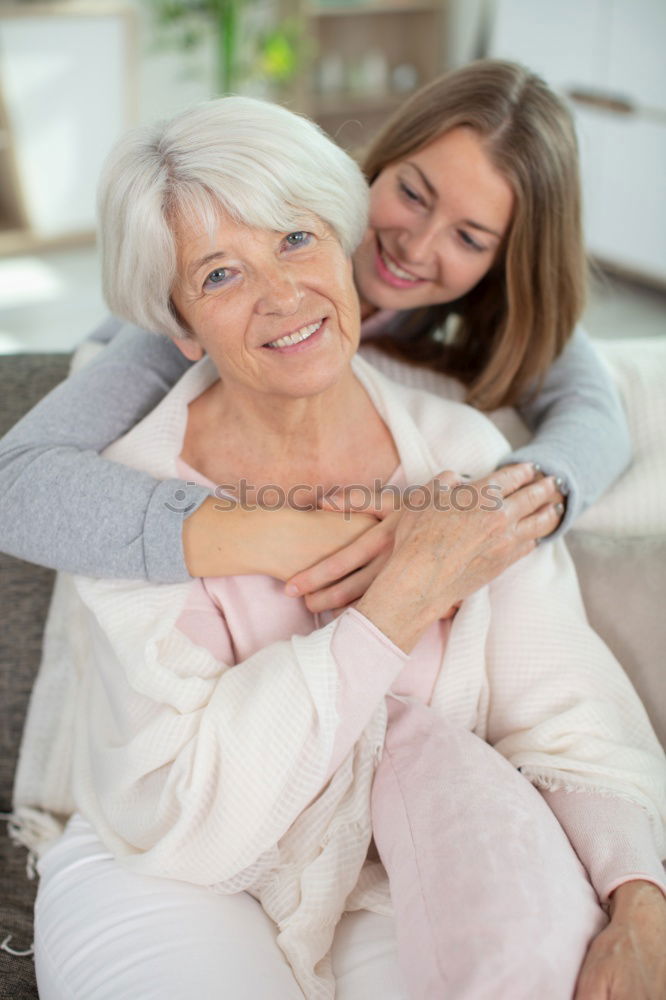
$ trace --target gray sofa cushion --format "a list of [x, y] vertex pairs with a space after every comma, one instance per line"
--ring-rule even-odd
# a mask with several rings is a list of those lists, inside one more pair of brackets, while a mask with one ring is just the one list
[[[0, 582], [3, 604], [2, 625], [0, 637], [0, 811], [7, 812], [10, 808], [14, 769], [30, 690], [40, 659], [42, 630], [53, 582], [53, 572], [0, 554]], [[68, 354], [6, 356], [0, 359], [0, 434], [4, 434], [26, 411], [67, 375], [69, 363]], [[0, 841], [0, 941], [11, 935], [9, 947], [20, 951], [29, 948], [32, 941], [32, 913], [36, 882], [26, 879], [26, 852], [12, 843], [3, 831]], [[3, 950], [0, 954], [0, 995], [15, 1000], [33, 1000], [37, 995], [32, 957], [12, 957]]]
[[[0, 554], [0, 577], [3, 603], [2, 626], [0, 630], [0, 703], [2, 715], [2, 726], [0, 732], [0, 810], [7, 811], [11, 803], [11, 792], [17, 752], [32, 682], [39, 663], [43, 625], [55, 574], [50, 571]], [[19, 355], [4, 357], [0, 362], [0, 435], [4, 434], [21, 416], [67, 374], [69, 355]]]

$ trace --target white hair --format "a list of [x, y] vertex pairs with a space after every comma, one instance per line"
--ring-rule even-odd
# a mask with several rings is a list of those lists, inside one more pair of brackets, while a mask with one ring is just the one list
[[312, 122], [277, 105], [245, 97], [225, 97], [194, 107], [170, 120], [130, 131], [115, 145], [106, 162], [98, 190], [103, 289], [111, 312], [140, 326], [179, 338], [187, 334], [169, 300], [176, 277], [176, 247], [171, 227], [177, 218], [197, 219], [212, 233], [221, 210], [244, 225], [284, 232], [300, 229], [313, 215], [330, 227], [349, 256], [363, 237], [367, 219], [367, 185], [357, 164]]

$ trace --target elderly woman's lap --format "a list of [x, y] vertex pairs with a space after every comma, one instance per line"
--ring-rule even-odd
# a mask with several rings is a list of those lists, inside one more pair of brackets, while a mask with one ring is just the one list
[[[303, 1000], [302, 993], [276, 941], [276, 928], [256, 900], [244, 893], [229, 897], [189, 883], [137, 875], [120, 866], [102, 846], [89, 824], [78, 815], [72, 819], [63, 838], [46, 853], [39, 866], [41, 878], [35, 913], [35, 961], [41, 1000], [117, 1000], [118, 996], [165, 1000], [229, 998], [236, 1000]], [[393, 921], [365, 911], [344, 916], [337, 930], [332, 956], [339, 1000], [366, 1000], [371, 990], [385, 1000], [407, 1000], [400, 986]]]
[[221, 896], [204, 887], [166, 879], [141, 876], [122, 868], [100, 843], [90, 825], [78, 816], [71, 821], [64, 836], [44, 857], [40, 865], [41, 880], [35, 911], [35, 961], [41, 1000], [79, 997], [94, 1000], [114, 1000], [118, 997], [170, 998], [230, 996], [249, 999], [267, 997], [302, 1000], [288, 965], [276, 945], [274, 927], [257, 902], [245, 893], [235, 897]]

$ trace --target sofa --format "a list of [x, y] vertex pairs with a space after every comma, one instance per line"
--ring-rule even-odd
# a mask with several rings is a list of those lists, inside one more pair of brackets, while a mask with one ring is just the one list
[[[580, 529], [569, 533], [568, 543], [579, 572], [583, 596], [590, 620], [626, 669], [645, 704], [662, 744], [666, 743], [666, 531], [661, 530], [661, 509], [666, 510], [666, 489], [660, 464], [666, 463], [666, 403], [660, 398], [666, 379], [666, 339], [661, 343], [631, 342], [623, 350], [611, 345], [607, 353], [625, 400], [634, 439], [634, 486], [625, 478], [611, 494], [597, 521], [584, 516]], [[11, 809], [12, 785], [21, 733], [31, 687], [39, 663], [41, 636], [54, 576], [52, 572], [0, 554], [0, 576], [4, 609], [0, 641], [0, 810], [6, 818]], [[26, 875], [27, 853], [3, 831], [0, 837], [0, 997], [24, 1000], [37, 996], [31, 952], [33, 903], [37, 882]], [[0, 361], [0, 435], [30, 407], [67, 375], [70, 358], [62, 354], [9, 355]], [[654, 495], [647, 498], [647, 510], [625, 524], [621, 535], [606, 531], [604, 525], [619, 518], [612, 505], [623, 510], [634, 490], [645, 490], [645, 479]]]
[[[21, 734], [32, 683], [40, 661], [42, 631], [55, 575], [50, 571], [0, 554], [0, 579], [3, 607], [0, 635], [0, 810], [4, 815], [10, 811], [13, 780]], [[26, 872], [27, 852], [12, 842], [3, 828], [0, 838], [0, 954], [0, 997], [24, 1000], [37, 996], [33, 962], [30, 955], [12, 955], [7, 949], [19, 952], [29, 950], [32, 942], [32, 909], [37, 880], [28, 878]], [[4, 433], [27, 410], [67, 375], [70, 358], [64, 354], [9, 355], [0, 359], [0, 435]]]

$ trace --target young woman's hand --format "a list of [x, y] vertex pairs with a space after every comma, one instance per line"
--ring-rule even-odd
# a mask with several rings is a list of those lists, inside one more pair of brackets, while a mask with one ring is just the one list
[[[362, 596], [375, 578], [393, 550], [395, 535], [401, 515], [401, 508], [394, 509], [389, 500], [371, 506], [370, 512], [376, 520], [362, 535], [327, 558], [314, 564], [294, 576], [288, 581], [286, 591], [292, 596], [303, 596], [310, 612], [334, 611], [346, 607]], [[360, 516], [355, 510], [356, 499], [348, 494], [341, 501], [338, 511], [344, 511], [344, 518]]]
[[662, 1000], [666, 995], [666, 899], [658, 887], [650, 883], [639, 880], [625, 883], [615, 890], [611, 898], [611, 922], [591, 943], [581, 969], [574, 1000]]
[[245, 510], [241, 504], [220, 503], [215, 497], [210, 497], [183, 523], [183, 543], [187, 567], [192, 577], [223, 576], [258, 573], [270, 575], [285, 582], [305, 566], [318, 565], [341, 549], [345, 550], [367, 534], [379, 522], [373, 513], [351, 513], [345, 516], [329, 510], [298, 511], [288, 507], [272, 511], [258, 507]]
[[[488, 540], [485, 528], [478, 527], [478, 538], [486, 547], [484, 558], [485, 575], [479, 586], [488, 583], [519, 558], [531, 551], [537, 541], [556, 529], [563, 514], [563, 499], [552, 477], [545, 478], [528, 463], [503, 467], [485, 479], [474, 482], [462, 481], [451, 472], [444, 472], [437, 479], [452, 490], [456, 485], [465, 486], [464, 503], [468, 502], [469, 490], [486, 491], [491, 500], [486, 506], [487, 521], [489, 526], [493, 512], [492, 496], [503, 495], [503, 519], [501, 532], [495, 532]], [[368, 508], [367, 496], [344, 495], [340, 508], [347, 511], [362, 510], [375, 516], [378, 520], [361, 537], [326, 559], [297, 574], [288, 581], [288, 593], [304, 597], [311, 612], [334, 610], [349, 605], [362, 596], [385, 564], [393, 549], [395, 535], [404, 512], [403, 508], [394, 509], [393, 496], [387, 492], [379, 503]], [[443, 518], [447, 517], [447, 510], [437, 512]]]

